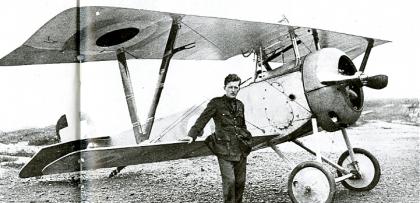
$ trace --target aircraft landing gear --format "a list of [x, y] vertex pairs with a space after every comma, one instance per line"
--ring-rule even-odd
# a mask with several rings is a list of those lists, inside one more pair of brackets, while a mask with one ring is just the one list
[[[343, 167], [353, 175], [347, 179], [344, 179], [342, 182], [343, 186], [350, 190], [361, 191], [367, 191], [375, 187], [379, 181], [381, 172], [379, 163], [375, 157], [371, 153], [366, 150], [358, 148], [353, 148], [351, 145], [345, 128], [342, 128], [342, 133], [347, 146], [348, 150], [343, 153], [339, 158], [338, 163], [341, 167]], [[339, 177], [343, 177], [342, 175], [342, 171], [338, 170], [337, 173]]]
[[[329, 171], [318, 161], [307, 161], [296, 165], [291, 161], [285, 157], [279, 149], [275, 145], [271, 145], [272, 149], [288, 164], [290, 169], [293, 169], [289, 176], [288, 181], [288, 192], [289, 196], [294, 203], [309, 203], [316, 202], [329, 203], [333, 202], [334, 196], [336, 189], [335, 183], [337, 182]], [[315, 155], [315, 152], [308, 148], [299, 141], [297, 140], [292, 141], [309, 152]], [[319, 155], [319, 158], [328, 163], [344, 170], [345, 169], [338, 165]]]
[[[296, 165], [285, 157], [275, 144], [270, 144], [274, 151], [293, 169], [288, 179], [288, 193], [292, 201], [301, 203], [308, 202], [324, 202], [328, 203], [333, 202], [336, 189], [336, 183], [342, 182], [343, 186], [348, 189], [356, 191], [367, 191], [373, 189], [379, 181], [381, 173], [380, 166], [376, 158], [366, 150], [358, 148], [352, 148], [346, 131], [343, 127], [342, 132], [348, 150], [343, 153], [339, 158], [338, 163], [333, 162], [319, 153], [319, 150], [312, 150], [297, 139], [291, 141], [318, 158], [314, 161], [307, 161]], [[338, 177], [334, 178], [331, 174], [322, 164], [322, 161], [336, 169]], [[314, 129], [315, 135], [317, 129]], [[313, 126], [317, 126], [315, 122]]]
[[[351, 159], [349, 155], [349, 151], [344, 152], [340, 157], [338, 161], [338, 165], [342, 166], [355, 175], [343, 181], [342, 180], [342, 185], [348, 189], [356, 191], [366, 191], [370, 190], [376, 186], [379, 181], [381, 173], [379, 162], [377, 160], [371, 153], [363, 149], [357, 148], [353, 149], [355, 157], [354, 157], [357, 161], [352, 163]], [[342, 175], [341, 171], [337, 171], [337, 174], [340, 178]]]
[[289, 176], [288, 183], [288, 193], [293, 203], [294, 202], [305, 203], [320, 202], [324, 202], [329, 203], [333, 201], [336, 187], [334, 178], [320, 163], [313, 161], [307, 161], [301, 163], [294, 168]]

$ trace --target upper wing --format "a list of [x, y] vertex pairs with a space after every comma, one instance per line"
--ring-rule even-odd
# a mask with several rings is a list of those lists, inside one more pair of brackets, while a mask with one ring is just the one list
[[[21, 46], [0, 60], [0, 66], [39, 64], [66, 63], [74, 63], [92, 61], [116, 60], [115, 51], [123, 46], [128, 53], [127, 58], [158, 59], [162, 58], [171, 25], [174, 18], [181, 18], [180, 24], [181, 28], [177, 36], [175, 47], [177, 47], [194, 42], [196, 47], [175, 54], [173, 59], [192, 60], [224, 60], [242, 53], [262, 49], [268, 53], [283, 49], [291, 44], [289, 37], [289, 28], [294, 29], [300, 41], [300, 51], [302, 56], [315, 50], [312, 34], [312, 28], [299, 27], [276, 24], [197, 16], [135, 9], [108, 7], [82, 7], [65, 10], [46, 23]], [[352, 59], [363, 53], [368, 41], [363, 37], [316, 29], [319, 34], [321, 47], [335, 47], [346, 52]], [[293, 50], [287, 50], [280, 58], [286, 62], [294, 59]], [[375, 39], [374, 46], [382, 44], [388, 41]]]

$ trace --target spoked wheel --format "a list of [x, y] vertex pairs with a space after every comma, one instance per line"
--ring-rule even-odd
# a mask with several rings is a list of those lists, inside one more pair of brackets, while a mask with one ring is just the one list
[[335, 181], [333, 177], [320, 163], [313, 161], [308, 161], [300, 164], [295, 167], [292, 171], [289, 177], [288, 182], [288, 193], [292, 201], [296, 203], [313, 203], [317, 202], [322, 203], [326, 202], [328, 203], [332, 202], [334, 197], [335, 191]]
[[[359, 148], [353, 148], [355, 156], [356, 163], [358, 170], [353, 167], [349, 154], [349, 151], [344, 152], [339, 158], [338, 163], [337, 164], [355, 173], [355, 176], [345, 180], [342, 182], [343, 186], [350, 190], [359, 191], [366, 191], [370, 190], [376, 186], [379, 181], [381, 173], [379, 163], [375, 157], [369, 152], [363, 149]], [[342, 176], [342, 173], [339, 171], [337, 171], [338, 177]]]

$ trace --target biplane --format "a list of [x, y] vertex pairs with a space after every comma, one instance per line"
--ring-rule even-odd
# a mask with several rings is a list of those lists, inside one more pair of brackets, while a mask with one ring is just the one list
[[[294, 143], [315, 156], [315, 161], [306, 161], [296, 165], [291, 163], [291, 173], [288, 180], [288, 193], [293, 202], [331, 202], [334, 197], [336, 184], [340, 182], [348, 189], [358, 191], [370, 190], [376, 186], [380, 178], [380, 166], [376, 158], [366, 150], [352, 147], [346, 128], [356, 122], [362, 113], [364, 102], [363, 86], [379, 90], [387, 86], [388, 77], [384, 75], [366, 76], [364, 72], [372, 48], [389, 41], [307, 27], [246, 21], [126, 8], [90, 6], [71, 8], [61, 12], [36, 31], [25, 43], [0, 60], [1, 66], [14, 66], [38, 64], [77, 63], [114, 60], [118, 62], [133, 129], [119, 135], [72, 140], [44, 147], [20, 170], [19, 177], [25, 178], [53, 174], [117, 167], [111, 175], [116, 175], [124, 166], [211, 155], [202, 138], [190, 144], [180, 140], [188, 134], [189, 125], [204, 108], [206, 101], [183, 112], [159, 120], [154, 118], [164, 86], [171, 59], [180, 60], [225, 60], [238, 55], [255, 57], [254, 75], [242, 83], [238, 97], [245, 105], [246, 122], [249, 130], [253, 135], [252, 145], [254, 150], [270, 147], [282, 158], [288, 161], [276, 145], [287, 142]], [[155, 92], [146, 122], [139, 120], [127, 62], [131, 59], [160, 59], [161, 63]], [[299, 138], [317, 133], [321, 130], [329, 132], [341, 131], [348, 150], [341, 155], [337, 163], [320, 154], [318, 150], [307, 147]], [[338, 178], [333, 176], [321, 163], [325, 163], [337, 169]], [[209, 123], [204, 132], [203, 139], [214, 130], [214, 124]], [[360, 67], [356, 67], [352, 60], [364, 54]]]

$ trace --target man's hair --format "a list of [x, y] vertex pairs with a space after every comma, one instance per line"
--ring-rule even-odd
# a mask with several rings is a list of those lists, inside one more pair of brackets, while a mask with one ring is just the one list
[[240, 81], [238, 82], [241, 83], [241, 79], [238, 75], [234, 74], [230, 74], [226, 76], [224, 82], [224, 86], [225, 86], [230, 82]]

